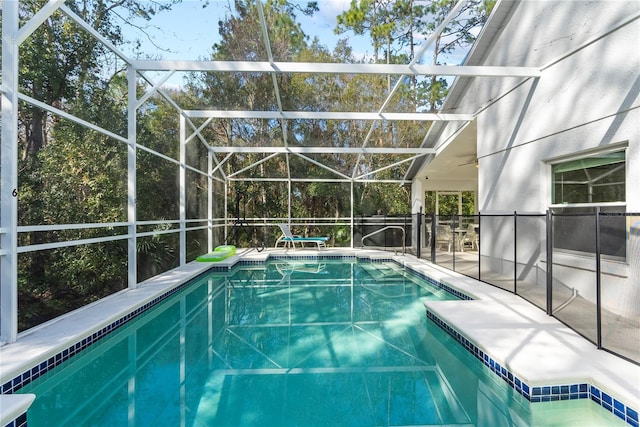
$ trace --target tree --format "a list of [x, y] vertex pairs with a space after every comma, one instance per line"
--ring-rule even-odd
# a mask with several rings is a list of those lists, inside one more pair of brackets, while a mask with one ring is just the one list
[[400, 24], [405, 22], [408, 0], [352, 0], [349, 9], [338, 16], [335, 34], [341, 34], [350, 30], [358, 35], [369, 34], [372, 41], [374, 53], [374, 63], [378, 63], [381, 50], [385, 48], [386, 63], [391, 63], [392, 50], [394, 43], [399, 36]]
[[[24, 103], [19, 108], [19, 193], [18, 218], [20, 225], [44, 225], [126, 221], [127, 190], [126, 185], [126, 145], [32, 105]], [[20, 92], [119, 135], [126, 135], [126, 77], [106, 47], [60, 12], [55, 12], [20, 47]], [[126, 284], [126, 242], [111, 242], [28, 252], [19, 257], [19, 329], [23, 330], [123, 288]], [[116, 45], [122, 41], [122, 32], [116, 21], [115, 10], [122, 16], [133, 15], [147, 19], [172, 5], [174, 0], [161, 5], [131, 0], [70, 2], [69, 7], [106, 38]], [[127, 233], [121, 229], [88, 228], [78, 231], [63, 230], [25, 233], [19, 235], [21, 245], [35, 245], [63, 240], [87, 239]], [[44, 6], [46, 0], [27, 0], [19, 3], [19, 19], [22, 24]]]
[[[145, 148], [137, 150], [137, 220], [165, 223], [139, 226], [137, 232], [153, 232], [152, 236], [138, 238], [138, 281], [178, 265], [178, 233], [164, 233], [174, 226], [163, 221], [179, 219], [179, 187], [180, 165], [150, 153], [147, 148], [175, 160], [179, 158], [179, 118], [173, 102], [186, 109], [273, 110], [376, 111], [390, 90], [391, 78], [375, 75], [276, 74], [281, 106], [275, 99], [273, 76], [267, 73], [191, 73], [184, 90], [169, 91], [172, 103], [155, 93], [137, 111], [137, 143]], [[19, 222], [24, 225], [124, 222], [128, 221], [127, 144], [26, 103], [20, 104]], [[127, 78], [121, 65], [106, 48], [61, 13], [54, 13], [20, 48], [20, 92], [125, 138], [127, 134]], [[259, 180], [265, 177], [312, 177], [316, 182], [291, 182], [293, 217], [342, 217], [351, 214], [347, 196], [353, 184], [326, 182], [337, 175], [319, 164], [329, 164], [340, 175], [350, 177], [376, 173], [376, 178], [402, 179], [403, 167], [380, 169], [383, 164], [400, 156], [360, 156], [356, 154], [325, 153], [302, 156], [284, 154], [267, 159], [262, 153], [236, 153], [220, 167], [227, 177], [235, 173], [227, 190], [217, 180], [214, 185], [217, 199], [228, 197], [231, 217], [283, 217], [288, 210], [288, 184]], [[110, 243], [91, 244], [27, 252], [19, 257], [20, 330], [25, 329], [127, 286], [127, 244], [121, 240]], [[360, 146], [368, 135], [370, 146], [415, 147], [426, 130], [421, 123], [382, 121], [371, 130], [371, 122], [338, 120], [224, 120], [216, 120], [200, 132], [211, 145], [237, 146], [287, 145]], [[426, 32], [425, 14], [435, 15], [450, 4], [445, 2], [431, 10], [420, 0], [354, 0], [350, 11], [342, 15], [341, 28], [371, 35], [376, 63], [383, 53], [386, 63], [408, 63], [412, 58], [416, 35]], [[273, 57], [276, 61], [331, 62], [358, 62], [346, 38], [340, 41], [332, 53], [316, 39], [310, 41], [295, 17], [299, 13], [315, 13], [318, 2], [308, 2], [303, 8], [283, 0], [269, 0], [263, 5]], [[238, 0], [219, 26], [221, 38], [211, 49], [212, 60], [268, 61], [256, 1]], [[122, 43], [122, 30], [115, 19], [137, 16], [146, 20], [180, 0], [160, 4], [130, 0], [90, 0], [70, 3], [70, 7], [113, 44]], [[405, 214], [409, 209], [409, 189], [395, 184], [355, 184], [356, 214]], [[395, 111], [409, 112], [437, 104], [444, 96], [447, 86], [404, 81], [388, 106]], [[127, 235], [123, 227], [19, 233], [22, 246], [68, 240]], [[206, 217], [206, 177], [188, 170], [187, 213], [188, 219]], [[196, 139], [187, 145], [187, 164], [205, 170], [207, 149]], [[46, 0], [29, 0], [19, 3], [22, 22], [42, 7]], [[473, 33], [471, 23], [463, 24], [464, 29], [447, 32], [465, 44]], [[189, 240], [188, 256], [203, 249], [200, 237]], [[440, 51], [455, 45], [443, 37]], [[343, 229], [334, 229], [332, 234], [347, 239]], [[138, 95], [148, 88], [139, 80]], [[309, 227], [307, 234], [327, 232]], [[192, 119], [198, 128], [205, 120]], [[220, 202], [213, 205], [221, 216]]]
[[[394, 55], [397, 59], [403, 58], [401, 54], [408, 47], [409, 53], [403, 57], [412, 61], [415, 55], [414, 48], [416, 40], [432, 33], [450, 12], [458, 1], [451, 0], [352, 0], [349, 9], [339, 16], [335, 32], [341, 34], [347, 31], [352, 31], [358, 35], [369, 34], [374, 48], [374, 62], [378, 63], [381, 49], [385, 47], [386, 63], [392, 63]], [[472, 0], [464, 7], [442, 33], [435, 38], [432, 63], [439, 64], [441, 54], [451, 53], [454, 49], [471, 45], [475, 39], [474, 31], [484, 24], [495, 3], [495, 0]], [[428, 79], [420, 82], [412, 78], [413, 97], [416, 108], [426, 107], [430, 112], [435, 112], [446, 95], [447, 80], [441, 77], [432, 76]]]
[[[273, 81], [270, 75], [263, 73], [192, 74], [188, 81], [188, 91], [203, 107], [221, 109], [276, 110], [280, 107], [275, 102]], [[236, 1], [226, 20], [218, 22], [221, 41], [213, 46], [211, 58], [215, 60], [267, 60], [265, 44], [261, 32], [255, 30], [260, 27], [259, 16], [256, 3], [252, 1]], [[263, 5], [273, 57], [280, 61], [289, 61], [298, 56], [306, 47], [307, 37], [296, 19], [296, 12], [311, 14], [317, 10], [317, 2], [308, 2], [304, 9], [282, 0], [270, 0]], [[208, 139], [214, 144], [237, 146], [257, 146], [284, 143], [284, 123], [276, 120], [218, 120], [204, 132]], [[262, 182], [242, 183], [238, 180], [229, 189], [229, 200], [242, 199], [237, 208], [232, 205], [231, 216], [236, 218], [264, 216], [287, 211], [286, 202], [287, 192], [283, 192], [280, 184]], [[287, 177], [285, 159], [277, 158], [246, 171], [240, 178], [258, 178], [266, 176]], [[248, 164], [264, 161], [264, 155], [246, 153], [233, 156], [225, 165], [227, 175], [244, 168]], [[296, 109], [291, 102], [298, 97], [285, 95], [301, 87], [291, 83], [293, 77], [280, 74], [278, 83], [286, 109]], [[294, 130], [289, 132], [289, 139], [294, 134]]]
[[[441, 55], [450, 53], [457, 48], [464, 48], [473, 44], [476, 38], [474, 31], [479, 29], [485, 22], [495, 4], [495, 0], [471, 0], [459, 11], [457, 15], [434, 40], [433, 58], [432, 63], [436, 65], [440, 64]], [[432, 76], [427, 80], [422, 82], [418, 90], [425, 105], [430, 112], [437, 112], [447, 94], [447, 80], [438, 76]], [[431, 0], [429, 5], [425, 6], [425, 11], [430, 18], [425, 27], [427, 33], [432, 32], [449, 14], [458, 2], [453, 0]]]

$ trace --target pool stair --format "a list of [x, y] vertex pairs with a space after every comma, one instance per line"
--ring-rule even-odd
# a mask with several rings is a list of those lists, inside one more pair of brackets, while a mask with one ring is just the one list
[[11, 395], [4, 395], [0, 396], [0, 412], [2, 419], [2, 427], [22, 427], [27, 425], [27, 410], [31, 405], [35, 399], [35, 394], [13, 394]]
[[418, 285], [420, 279], [425, 280], [434, 286], [430, 291], [436, 298], [447, 299], [454, 298], [459, 296], [449, 288], [443, 286], [439, 283], [435, 283], [423, 275], [413, 271], [407, 271], [401, 264], [396, 261], [394, 263], [382, 262], [360, 263], [357, 267], [367, 274], [365, 277], [359, 277], [357, 284], [377, 293], [390, 297], [403, 296], [407, 285]]
[[359, 267], [366, 272], [375, 280], [400, 279], [405, 278], [404, 270], [400, 267], [394, 268], [388, 264], [370, 263], [360, 264]]

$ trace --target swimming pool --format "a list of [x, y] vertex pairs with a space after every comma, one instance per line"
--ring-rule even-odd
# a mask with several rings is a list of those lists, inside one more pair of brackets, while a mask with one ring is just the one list
[[215, 273], [199, 279], [20, 390], [38, 395], [28, 414], [29, 426], [52, 425], [186, 425], [190, 426], [311, 425], [367, 426], [372, 425], [626, 425], [611, 414], [590, 404], [589, 400], [532, 404], [501, 380], [425, 315], [424, 299], [457, 299], [447, 291], [391, 263], [282, 259], [237, 268], [228, 274]]

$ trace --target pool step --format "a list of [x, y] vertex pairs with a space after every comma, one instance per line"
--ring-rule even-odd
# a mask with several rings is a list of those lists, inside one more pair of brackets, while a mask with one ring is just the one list
[[402, 269], [390, 267], [389, 265], [383, 264], [378, 264], [373, 263], [369, 264], [363, 264], [358, 266], [375, 280], [381, 280], [396, 279], [400, 280], [406, 277]]

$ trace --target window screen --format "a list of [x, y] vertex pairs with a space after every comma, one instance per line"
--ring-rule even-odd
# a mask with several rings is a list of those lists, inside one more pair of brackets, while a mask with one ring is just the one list
[[[552, 165], [553, 194], [552, 198], [554, 218], [553, 225], [553, 242], [555, 248], [579, 252], [594, 253], [596, 249], [595, 207], [599, 203], [625, 202], [625, 151], [616, 151]], [[604, 213], [600, 218], [600, 249], [602, 254], [622, 258], [626, 257], [626, 223], [624, 215], [625, 206], [602, 206], [600, 211]], [[556, 206], [568, 204], [572, 206], [562, 207]]]
[[553, 188], [553, 204], [597, 203], [610, 202], [625, 202], [625, 151], [620, 151], [557, 164], [552, 166]]

